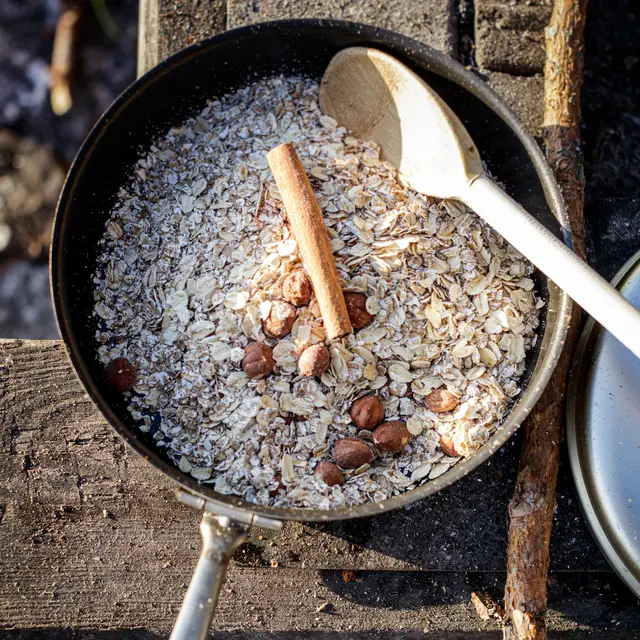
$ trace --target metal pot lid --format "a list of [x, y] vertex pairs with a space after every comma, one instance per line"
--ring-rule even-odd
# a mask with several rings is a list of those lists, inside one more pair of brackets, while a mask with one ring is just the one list
[[[571, 467], [582, 509], [592, 533], [608, 561], [626, 584], [640, 597], [640, 361], [608, 332], [589, 318], [580, 339], [573, 360], [570, 375], [567, 408], [567, 438]], [[640, 308], [640, 251], [623, 266], [612, 282], [636, 308]]]

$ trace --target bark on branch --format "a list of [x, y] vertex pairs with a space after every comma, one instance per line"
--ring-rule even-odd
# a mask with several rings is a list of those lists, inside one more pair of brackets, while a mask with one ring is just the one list
[[[509, 508], [507, 576], [505, 595], [504, 640], [546, 640], [547, 575], [549, 564], [549, 546], [552, 527], [560, 448], [564, 427], [564, 395], [571, 354], [579, 328], [579, 309], [574, 306], [571, 325], [563, 353], [545, 392], [524, 425], [524, 441], [516, 487]], [[561, 188], [572, 231], [575, 251], [584, 258], [584, 231], [583, 222], [584, 180], [580, 142], [580, 93], [583, 75], [584, 30], [588, 0], [556, 0], [550, 22], [545, 32], [546, 55], [545, 72], [544, 140], [547, 159]]]

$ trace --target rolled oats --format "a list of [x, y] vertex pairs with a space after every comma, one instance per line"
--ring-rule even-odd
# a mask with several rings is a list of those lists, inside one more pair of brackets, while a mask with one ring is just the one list
[[[130, 183], [120, 190], [105, 228], [95, 278], [96, 350], [103, 365], [121, 356], [136, 365], [136, 386], [127, 397], [129, 410], [142, 431], [148, 432], [181, 470], [222, 493], [240, 495], [248, 501], [281, 506], [325, 508], [382, 500], [444, 473], [459, 459], [445, 456], [440, 446], [440, 435], [445, 433], [461, 456], [468, 456], [490, 438], [518, 391], [526, 352], [535, 342], [541, 300], [535, 295], [531, 264], [461, 203], [429, 198], [407, 189], [373, 143], [358, 141], [318, 109], [318, 82], [302, 77], [278, 77], [262, 80], [208, 103], [199, 115], [170, 130], [141, 156]], [[266, 151], [284, 141], [294, 142], [323, 210], [343, 290], [364, 295], [372, 321], [367, 327], [329, 345], [330, 365], [320, 378], [301, 378], [296, 367], [301, 352], [326, 340], [316, 300], [300, 308], [290, 334], [277, 341], [265, 335], [262, 323], [280, 308], [284, 278], [301, 265], [297, 245], [286, 226], [279, 195], [267, 165]], [[388, 422], [402, 418], [412, 437], [407, 448], [344, 472], [345, 484], [328, 486], [313, 477], [317, 462], [328, 459], [337, 438], [359, 437], [348, 410], [356, 399], [372, 391], [380, 395]], [[253, 340], [272, 346], [275, 369], [269, 377], [252, 379], [242, 369], [243, 349]], [[424, 397], [442, 387], [461, 400], [455, 411], [437, 414], [428, 409]]]

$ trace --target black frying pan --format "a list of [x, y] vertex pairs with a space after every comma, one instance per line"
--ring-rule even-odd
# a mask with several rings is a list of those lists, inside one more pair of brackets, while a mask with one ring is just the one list
[[245, 502], [238, 497], [221, 495], [178, 470], [154, 444], [152, 435], [138, 431], [121, 396], [104, 385], [101, 366], [95, 354], [92, 281], [99, 241], [119, 187], [126, 182], [141, 150], [147, 149], [153, 139], [201, 110], [207, 100], [257, 78], [281, 72], [301, 72], [320, 77], [332, 56], [345, 46], [371, 46], [386, 51], [404, 62], [437, 91], [464, 123], [493, 174], [506, 185], [508, 193], [557, 236], [568, 240], [567, 221], [557, 186], [536, 143], [499, 98], [478, 77], [444, 55], [397, 33], [358, 24], [326, 20], [296, 20], [267, 23], [233, 30], [191, 46], [158, 65], [128, 88], [110, 107], [91, 132], [74, 161], [60, 199], [53, 233], [51, 257], [52, 291], [60, 330], [79, 378], [93, 401], [120, 436], [148, 461], [181, 486], [180, 499], [206, 512], [202, 526], [205, 546], [172, 638], [205, 638], [229, 558], [244, 537], [249, 524], [278, 528], [283, 520], [329, 520], [367, 516], [399, 507], [434, 493], [460, 479], [491, 456], [513, 434], [539, 398], [558, 359], [566, 333], [571, 301], [540, 273], [535, 274], [537, 290], [546, 302], [541, 339], [528, 356], [522, 391], [502, 425], [487, 444], [441, 476], [413, 490], [378, 503], [326, 511], [268, 507]]

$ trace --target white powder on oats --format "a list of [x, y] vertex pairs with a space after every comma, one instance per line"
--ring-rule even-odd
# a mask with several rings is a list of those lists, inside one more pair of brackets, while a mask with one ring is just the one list
[[[445, 472], [458, 459], [445, 456], [439, 445], [441, 433], [450, 437], [461, 455], [469, 455], [490, 437], [518, 390], [526, 351], [535, 342], [540, 302], [534, 295], [530, 264], [462, 204], [425, 198], [401, 184], [393, 167], [381, 161], [375, 144], [356, 140], [318, 109], [318, 82], [309, 79], [277, 77], [263, 80], [209, 103], [200, 114], [155, 143], [135, 167], [135, 177], [120, 192], [108, 222], [95, 279], [95, 312], [100, 319], [98, 356], [104, 364], [117, 357], [127, 357], [137, 369], [137, 382], [128, 408], [144, 432], [156, 427], [155, 439], [183, 471], [223, 492], [241, 495], [250, 501], [281, 506], [326, 507], [382, 500]], [[317, 380], [298, 376], [296, 361], [301, 350], [326, 339], [315, 301], [300, 309], [290, 335], [280, 341], [266, 338], [260, 322], [280, 298], [283, 278], [300, 264], [297, 246], [284, 221], [280, 199], [266, 161], [266, 151], [287, 140], [295, 144], [322, 207], [344, 290], [364, 293], [374, 321], [368, 327], [330, 345], [331, 368]], [[382, 456], [355, 471], [347, 471], [345, 485], [329, 487], [313, 478], [316, 462], [329, 459], [333, 441], [344, 436], [372, 437], [351, 424], [347, 411], [355, 398], [373, 390], [382, 397], [387, 420], [405, 419], [413, 438], [402, 453]], [[257, 339], [272, 346], [277, 369], [265, 380], [250, 380], [241, 368], [244, 346]], [[426, 408], [425, 395], [443, 386], [461, 399], [454, 412], [435, 414]]]

